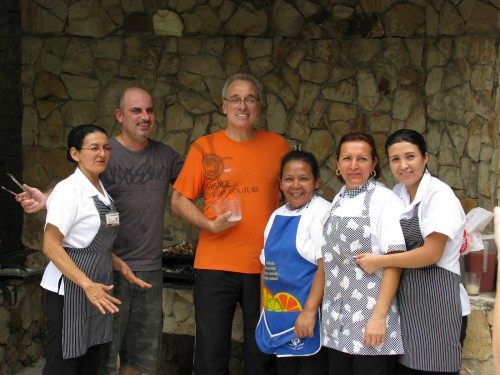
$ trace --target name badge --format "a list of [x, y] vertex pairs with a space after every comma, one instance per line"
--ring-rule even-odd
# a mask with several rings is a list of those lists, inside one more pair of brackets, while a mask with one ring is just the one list
[[106, 214], [106, 226], [109, 227], [119, 226], [119, 213], [117, 212], [114, 212]]

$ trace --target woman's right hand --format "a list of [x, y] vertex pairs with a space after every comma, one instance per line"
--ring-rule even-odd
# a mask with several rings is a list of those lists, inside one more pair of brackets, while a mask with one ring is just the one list
[[386, 318], [384, 315], [378, 316], [374, 313], [368, 320], [367, 324], [365, 328], [364, 337], [364, 344], [369, 346], [376, 347], [384, 343], [386, 331]]
[[299, 338], [309, 337], [314, 338], [314, 329], [316, 322], [316, 311], [311, 311], [303, 310], [298, 316], [295, 323], [294, 332], [295, 336]]
[[106, 314], [106, 310], [113, 314], [119, 311], [117, 304], [121, 304], [121, 301], [115, 298], [106, 292], [113, 290], [113, 286], [108, 286], [97, 283], [91, 282], [83, 288], [84, 292], [91, 303], [97, 307], [102, 314]]
[[39, 189], [31, 187], [26, 184], [22, 185], [28, 190], [31, 195], [31, 198], [27, 193], [23, 192], [19, 194], [15, 197], [16, 201], [20, 203], [23, 209], [27, 213], [35, 213], [46, 207], [45, 206], [47, 198]]

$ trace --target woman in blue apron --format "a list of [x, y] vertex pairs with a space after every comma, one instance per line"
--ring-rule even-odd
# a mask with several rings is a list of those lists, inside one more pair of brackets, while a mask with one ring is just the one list
[[50, 259], [43, 276], [41, 285], [46, 291], [46, 308], [48, 331], [46, 360], [43, 375], [87, 375], [96, 374], [100, 358], [100, 345], [110, 341], [112, 337], [112, 314], [118, 311], [119, 301], [111, 295], [113, 277], [112, 269], [119, 270], [132, 282], [142, 287], [151, 286], [136, 278], [125, 263], [111, 253], [119, 222], [119, 216], [115, 209], [113, 202], [100, 182], [99, 177], [106, 167], [111, 150], [105, 130], [95, 125], [82, 125], [72, 129], [68, 137], [67, 159], [77, 164], [77, 168], [71, 176], [57, 184], [46, 203], [47, 213], [43, 244], [43, 252]]
[[329, 216], [324, 226], [325, 244], [322, 248], [325, 271], [325, 288], [322, 317], [323, 345], [328, 347], [330, 375], [383, 375], [392, 374], [397, 355], [403, 353], [403, 348], [399, 320], [399, 313], [396, 297], [400, 274], [400, 268], [387, 268], [372, 275], [366, 273], [354, 262], [354, 256], [367, 251], [377, 254], [384, 254], [405, 251], [405, 243], [399, 220], [403, 206], [394, 193], [374, 180], [381, 174], [374, 139], [368, 134], [355, 132], [344, 135], [339, 142], [337, 150], [337, 177], [346, 184], [335, 197], [332, 203]]
[[461, 346], [460, 341], [462, 322], [462, 303], [468, 304], [468, 299], [461, 297], [459, 255], [462, 244], [465, 222], [465, 214], [459, 201], [450, 187], [431, 175], [427, 170], [428, 154], [423, 136], [414, 130], [402, 129], [392, 134], [387, 140], [385, 147], [392, 173], [399, 182], [393, 189], [405, 206], [401, 219], [401, 224], [409, 251], [403, 254], [395, 254], [384, 257], [362, 254], [356, 261], [368, 272], [373, 272], [382, 267], [399, 267], [404, 268], [398, 293], [401, 315], [401, 323], [405, 354], [400, 357], [397, 369], [397, 375], [442, 374], [458, 374], [461, 363]]
[[277, 355], [277, 374], [290, 375], [327, 375], [327, 362], [326, 351], [321, 348], [320, 329], [320, 306], [323, 294], [324, 276], [321, 255], [321, 220], [327, 211], [330, 203], [316, 195], [319, 185], [319, 170], [317, 161], [311, 153], [295, 150], [287, 154], [282, 160], [280, 172], [280, 188], [287, 203], [272, 214], [265, 230], [265, 242], [261, 257], [264, 267], [262, 273], [262, 311], [256, 332], [256, 339], [260, 349], [265, 353]]

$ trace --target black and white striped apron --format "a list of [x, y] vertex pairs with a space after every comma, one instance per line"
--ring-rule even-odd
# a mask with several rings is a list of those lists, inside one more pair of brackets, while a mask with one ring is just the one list
[[[462, 319], [459, 286], [460, 276], [435, 264], [424, 268], [403, 269], [397, 296], [400, 310], [404, 352], [398, 361], [406, 367], [423, 371], [446, 372], [454, 372], [459, 371], [461, 360], [460, 332]], [[422, 246], [424, 242], [420, 231], [417, 204], [410, 219], [401, 219], [401, 225], [408, 251]]]
[[[108, 312], [102, 314], [87, 298], [83, 289], [64, 276], [64, 301], [62, 343], [63, 359], [79, 357], [86, 353], [89, 347], [111, 341], [112, 337], [112, 323], [113, 315]], [[78, 268], [94, 282], [109, 285], [113, 285], [112, 258], [113, 243], [118, 230], [118, 226], [106, 227], [106, 213], [116, 212], [113, 202], [109, 207], [100, 201], [97, 196], [92, 196], [100, 218], [100, 227], [90, 245], [84, 248], [64, 248]]]

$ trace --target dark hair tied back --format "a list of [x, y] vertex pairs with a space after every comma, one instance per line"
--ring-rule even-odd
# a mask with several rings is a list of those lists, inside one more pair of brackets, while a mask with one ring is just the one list
[[85, 137], [89, 134], [96, 132], [101, 132], [107, 136], [107, 132], [101, 127], [96, 125], [90, 124], [83, 124], [85, 125], [80, 125], [72, 129], [69, 134], [67, 140], [67, 159], [72, 162], [76, 162], [72, 157], [70, 151], [73, 146], [77, 150], [81, 150]]
[[280, 180], [283, 176], [284, 168], [289, 162], [294, 161], [301, 161], [309, 165], [315, 180], [319, 180], [319, 166], [316, 157], [312, 153], [305, 151], [295, 149], [289, 152], [282, 158], [280, 170]]
[[425, 140], [423, 136], [418, 132], [414, 130], [410, 129], [399, 129], [390, 135], [387, 140], [385, 144], [385, 152], [388, 157], [388, 151], [389, 147], [397, 143], [403, 142], [407, 142], [417, 146], [422, 156], [424, 156], [427, 152], [427, 148]]
[[[336, 157], [338, 162], [339, 159], [342, 145], [347, 142], [360, 142], [358, 141], [366, 142], [370, 146], [371, 150], [371, 156], [373, 160], [377, 160], [377, 163], [374, 168], [375, 174], [375, 179], [379, 178], [381, 174], [380, 161], [376, 147], [375, 141], [372, 135], [362, 132], [350, 132], [343, 135], [338, 143], [336, 151]], [[345, 181], [341, 175], [337, 175], [337, 177], [343, 184]]]

